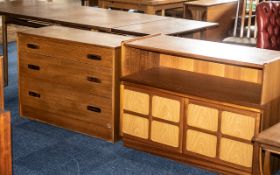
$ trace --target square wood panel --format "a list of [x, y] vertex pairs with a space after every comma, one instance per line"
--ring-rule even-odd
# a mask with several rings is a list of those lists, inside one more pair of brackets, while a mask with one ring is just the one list
[[198, 131], [192, 130], [187, 130], [186, 141], [186, 147], [187, 151], [188, 151], [200, 154], [208, 157], [212, 157], [212, 158], [216, 157], [216, 151], [217, 141], [217, 137], [213, 135], [204, 133]]
[[152, 121], [151, 128], [151, 140], [155, 142], [170, 146], [175, 147], [179, 147], [179, 127], [177, 126], [161, 122], [156, 121]]
[[222, 114], [222, 120], [221, 129], [222, 133], [228, 135], [244, 139], [249, 140], [251, 140], [255, 133], [255, 126], [256, 118], [251, 116], [243, 115], [231, 112], [223, 111]]
[[123, 98], [124, 104], [124, 109], [127, 110], [138, 113], [146, 115], [150, 114], [149, 113], [149, 95], [145, 93], [133, 91], [131, 90], [125, 89], [124, 92], [124, 100]]
[[123, 132], [130, 135], [138, 137], [145, 139], [148, 139], [149, 127], [149, 120], [145, 118], [134, 115], [128, 114], [124, 114], [123, 117]]
[[250, 144], [240, 142], [224, 138], [221, 139], [220, 152], [220, 159], [225, 161], [243, 166], [247, 167], [251, 167], [252, 165], [253, 150], [253, 146]]
[[208, 130], [213, 131], [217, 131], [218, 125], [218, 110], [213, 108], [203, 106], [194, 104], [190, 104], [188, 105], [187, 116], [187, 124], [190, 126], [198, 127], [199, 128]]
[[180, 101], [166, 98], [158, 96], [153, 96], [152, 101], [152, 113], [153, 117], [155, 117], [170, 121], [175, 122], [179, 122], [180, 120], [180, 111], [181, 107]]

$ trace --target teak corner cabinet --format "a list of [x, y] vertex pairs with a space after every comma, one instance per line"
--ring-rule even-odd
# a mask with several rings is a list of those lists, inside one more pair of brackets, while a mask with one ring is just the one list
[[190, 163], [225, 174], [258, 174], [258, 160], [259, 152], [257, 147], [252, 144], [252, 138], [263, 129], [279, 121], [279, 108], [280, 84], [279, 80], [280, 68], [280, 53], [274, 51], [196, 40], [159, 35], [137, 39], [123, 43], [121, 73], [122, 77], [121, 92], [121, 123], [123, 138], [125, 146], [142, 150], [184, 162]]
[[44, 122], [82, 133], [101, 138], [113, 142], [118, 139], [119, 131], [119, 94], [120, 58], [121, 54], [120, 50], [121, 42], [129, 37], [97, 32], [66, 28], [64, 27], [53, 26], [38, 29], [25, 31], [18, 34], [19, 84], [19, 101], [20, 115], [27, 118]]

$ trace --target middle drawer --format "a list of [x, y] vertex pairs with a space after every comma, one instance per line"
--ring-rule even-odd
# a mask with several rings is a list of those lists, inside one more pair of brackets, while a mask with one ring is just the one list
[[21, 52], [20, 51], [19, 69], [19, 73], [21, 77], [29, 77], [48, 82], [55, 84], [62, 84], [77, 89], [102, 96], [112, 98], [112, 83], [113, 79], [112, 74], [112, 70], [108, 68], [101, 67], [74, 62], [70, 60], [59, 60], [61, 59], [46, 56]]

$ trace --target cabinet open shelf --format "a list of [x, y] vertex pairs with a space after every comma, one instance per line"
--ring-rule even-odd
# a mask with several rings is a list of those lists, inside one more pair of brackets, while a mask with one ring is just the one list
[[228, 79], [227, 78], [219, 77], [197, 73], [181, 70], [171, 68], [161, 67], [157, 67], [138, 72], [122, 77], [121, 80], [126, 82], [138, 84], [166, 90], [177, 93], [184, 94], [188, 96], [192, 96], [204, 98], [213, 100], [218, 101], [251, 107], [260, 107], [261, 93], [261, 86], [260, 84]]

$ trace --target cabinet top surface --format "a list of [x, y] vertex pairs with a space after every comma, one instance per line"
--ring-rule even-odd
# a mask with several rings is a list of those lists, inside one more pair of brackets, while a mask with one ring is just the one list
[[204, 7], [210, 6], [219, 5], [223, 4], [236, 2], [237, 4], [237, 0], [199, 0], [195, 1], [192, 1], [183, 3], [186, 5], [201, 6], [206, 6]]
[[56, 39], [68, 41], [72, 41], [82, 43], [90, 44], [104, 47], [115, 48], [120, 47], [122, 41], [133, 38], [131, 37], [118, 35], [106, 33], [90, 31], [76, 29], [64, 27], [56, 26], [49, 26], [51, 27], [46, 27], [28, 30], [20, 32], [19, 33], [27, 34], [42, 37], [44, 37]]
[[276, 51], [236, 45], [207, 41], [191, 39], [175, 37], [162, 35], [141, 39], [126, 43], [126, 45], [131, 47], [163, 53], [191, 58], [195, 58], [203, 60], [225, 64], [230, 64], [260, 69], [262, 69], [266, 63], [269, 63], [274, 61], [280, 59], [280, 52]]

